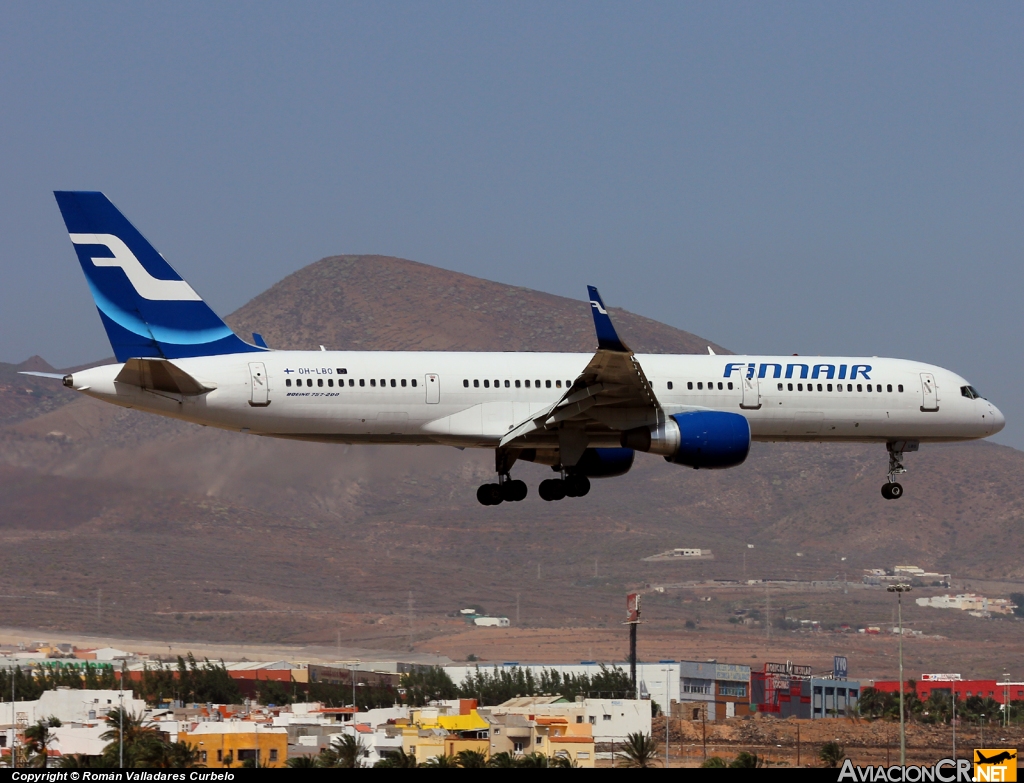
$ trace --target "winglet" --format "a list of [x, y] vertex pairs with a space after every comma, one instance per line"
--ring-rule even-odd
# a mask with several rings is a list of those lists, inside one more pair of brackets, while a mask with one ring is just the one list
[[593, 286], [588, 286], [588, 290], [596, 329], [599, 349], [627, 353], [631, 351], [619, 338], [597, 289]]

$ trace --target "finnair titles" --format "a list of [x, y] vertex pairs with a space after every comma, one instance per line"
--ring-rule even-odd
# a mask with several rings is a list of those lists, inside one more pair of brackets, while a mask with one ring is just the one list
[[753, 441], [872, 442], [885, 445], [889, 469], [880, 493], [889, 500], [903, 496], [904, 455], [923, 444], [984, 438], [1002, 430], [1005, 417], [961, 376], [940, 367], [903, 359], [851, 357], [795, 357], [635, 354], [619, 337], [595, 287], [588, 288], [598, 342], [595, 353], [311, 351], [274, 351], [255, 333], [251, 344], [237, 337], [101, 192], [56, 192], [57, 202], [118, 362], [62, 376], [64, 385], [100, 400], [161, 415], [253, 435], [322, 442], [360, 444], [431, 444], [494, 450], [496, 481], [479, 486], [477, 497], [484, 506], [524, 500], [528, 485], [511, 475], [517, 461], [548, 464], [555, 475], [539, 484], [538, 495], [549, 502], [588, 494], [591, 479], [624, 475], [632, 466], [636, 451], [659, 455], [671, 463], [696, 469], [722, 469], [742, 465]]

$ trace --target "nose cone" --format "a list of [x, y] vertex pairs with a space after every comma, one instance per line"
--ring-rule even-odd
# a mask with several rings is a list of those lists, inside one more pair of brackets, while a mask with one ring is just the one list
[[997, 407], [991, 404], [991, 411], [989, 415], [993, 418], [993, 421], [991, 434], [995, 434], [1001, 431], [1005, 425], [1005, 417]]

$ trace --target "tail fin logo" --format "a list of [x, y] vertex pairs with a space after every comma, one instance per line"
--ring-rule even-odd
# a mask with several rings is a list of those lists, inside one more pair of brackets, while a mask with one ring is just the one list
[[594, 309], [599, 313], [603, 315], [607, 315], [607, 311], [604, 309], [599, 301], [591, 300], [591, 304]]
[[75, 245], [101, 245], [107, 247], [113, 257], [92, 257], [91, 261], [95, 267], [120, 267], [138, 294], [145, 299], [157, 301], [201, 301], [201, 297], [183, 280], [161, 280], [153, 277], [121, 239], [112, 234], [85, 234], [71, 233], [70, 238]]

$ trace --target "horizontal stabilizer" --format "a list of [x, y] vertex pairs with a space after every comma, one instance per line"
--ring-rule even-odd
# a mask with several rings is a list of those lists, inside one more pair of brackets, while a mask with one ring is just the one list
[[203, 384], [168, 360], [147, 358], [132, 358], [126, 362], [114, 381], [136, 386], [148, 390], [192, 396], [199, 395], [212, 391], [214, 387]]
[[252, 334], [253, 340], [255, 345], [260, 348], [269, 349], [269, 347], [261, 334], [253, 332]]
[[19, 371], [20, 374], [31, 376], [55, 379], [62, 380], [66, 375], [62, 373], [52, 373], [32, 371]]

